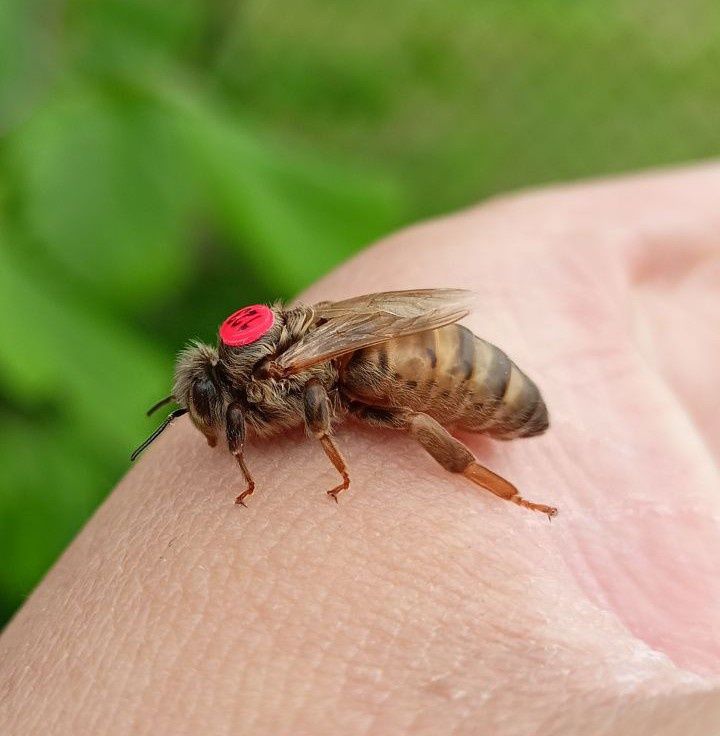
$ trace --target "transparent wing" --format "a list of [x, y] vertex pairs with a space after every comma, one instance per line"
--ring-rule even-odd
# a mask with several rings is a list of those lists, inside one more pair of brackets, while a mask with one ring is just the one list
[[337, 302], [324, 302], [314, 305], [316, 325], [301, 341], [294, 344], [276, 359], [275, 364], [286, 375], [296, 373], [313, 365], [356, 350], [403, 336], [438, 328], [458, 321], [470, 313], [475, 295], [470, 291], [455, 289], [425, 289], [374, 293]]

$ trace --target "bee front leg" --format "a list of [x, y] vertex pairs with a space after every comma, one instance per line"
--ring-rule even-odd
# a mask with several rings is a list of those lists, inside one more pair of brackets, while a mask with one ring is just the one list
[[311, 379], [304, 387], [304, 412], [306, 425], [308, 429], [321, 443], [325, 453], [342, 477], [344, 481], [326, 493], [337, 502], [337, 495], [348, 488], [350, 484], [350, 480], [345, 461], [342, 455], [330, 436], [331, 428], [331, 416], [330, 401], [325, 389], [317, 379]]
[[244, 444], [246, 435], [244, 414], [241, 405], [235, 401], [228, 408], [226, 414], [226, 430], [228, 446], [231, 452], [237, 460], [247, 484], [246, 489], [236, 498], [235, 503], [241, 505], [246, 506], [243, 500], [254, 492], [255, 484], [253, 478], [250, 474], [244, 459]]

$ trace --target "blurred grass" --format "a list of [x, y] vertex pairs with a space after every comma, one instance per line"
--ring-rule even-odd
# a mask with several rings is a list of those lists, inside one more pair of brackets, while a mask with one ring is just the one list
[[212, 339], [219, 320], [242, 303], [290, 296], [370, 240], [406, 222], [456, 208], [510, 188], [716, 155], [720, 147], [720, 4], [707, 0], [674, 3], [645, 0], [496, 0], [480, 4], [468, 0], [322, 3], [310, 0], [286, 4], [197, 0], [7, 0], [0, 4], [0, 553], [0, 620], [7, 618], [126, 468], [128, 452], [149, 429], [142, 410], [167, 391], [174, 354], [188, 337]]

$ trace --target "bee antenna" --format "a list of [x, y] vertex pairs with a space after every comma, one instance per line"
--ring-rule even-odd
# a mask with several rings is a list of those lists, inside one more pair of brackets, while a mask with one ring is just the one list
[[189, 409], [183, 408], [172, 411], [161, 425], [132, 453], [130, 460], [133, 462], [175, 419], [187, 413]]
[[174, 401], [174, 397], [171, 395], [164, 398], [157, 402], [148, 409], [145, 416], [150, 416], [156, 411], [166, 405]]

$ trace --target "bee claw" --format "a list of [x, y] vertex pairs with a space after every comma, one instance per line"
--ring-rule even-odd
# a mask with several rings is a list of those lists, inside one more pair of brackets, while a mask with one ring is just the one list
[[242, 505], [242, 506], [247, 508], [247, 505], [244, 500], [246, 497], [252, 494], [252, 490], [249, 490], [244, 492], [237, 497], [235, 501], [236, 506], [237, 505]]
[[332, 490], [331, 491], [327, 491], [327, 495], [332, 498], [335, 502], [336, 504], [338, 503], [337, 492], [336, 492]]

